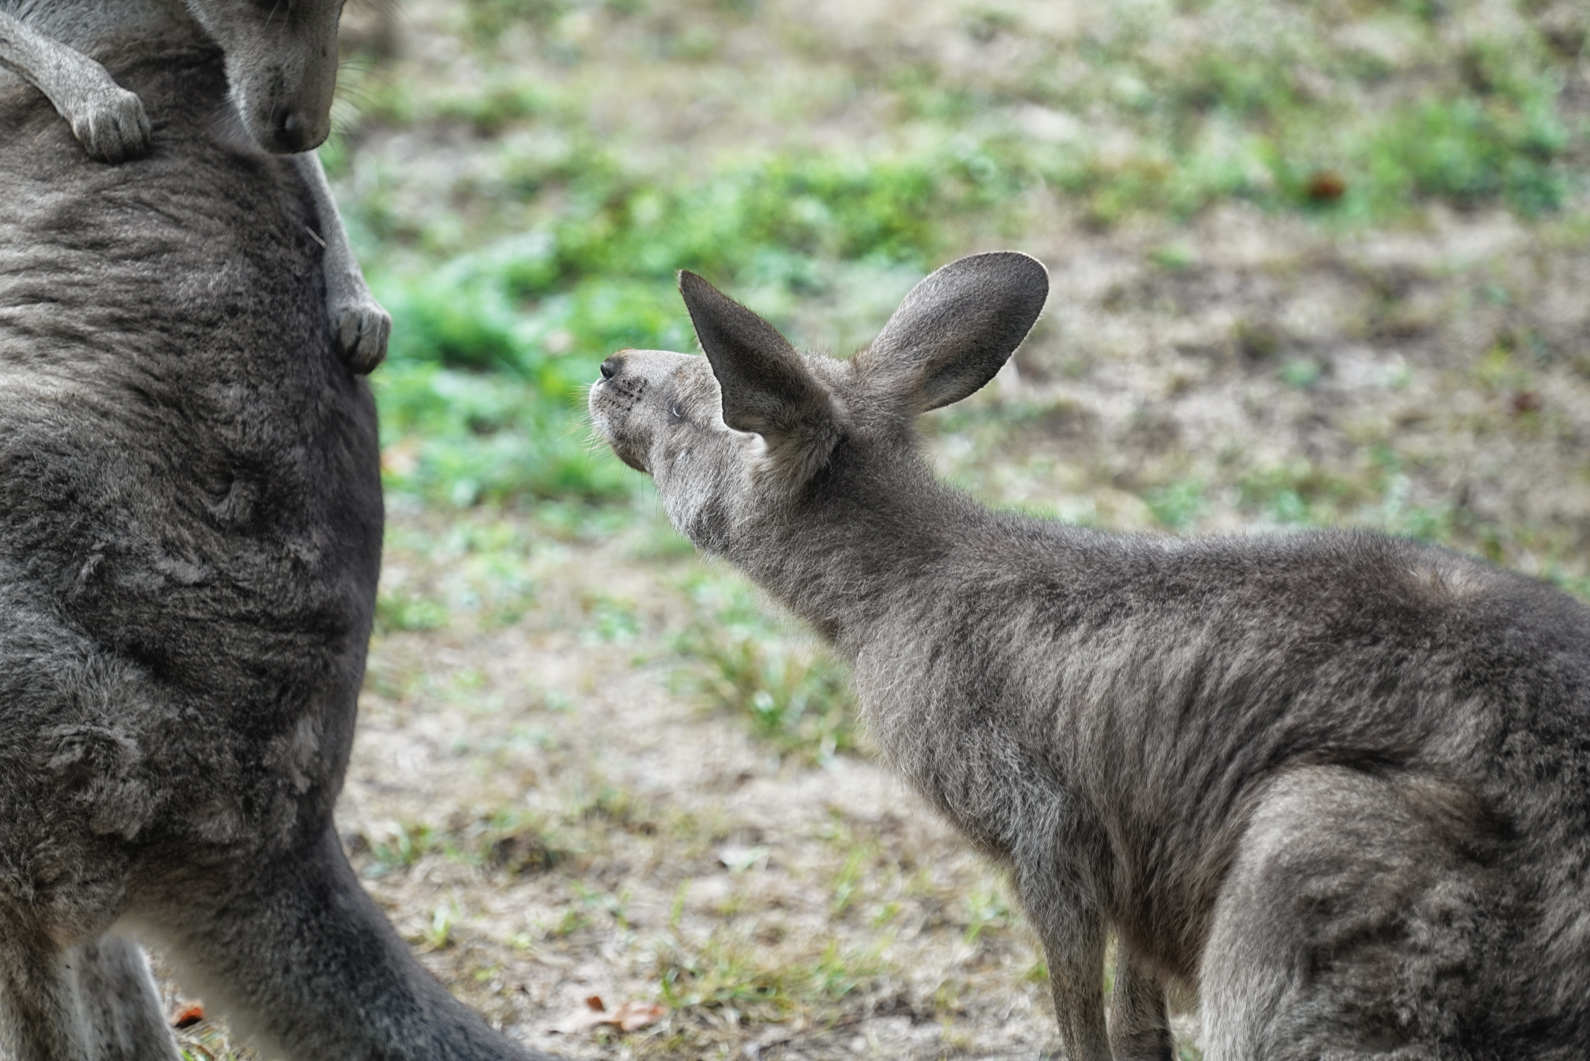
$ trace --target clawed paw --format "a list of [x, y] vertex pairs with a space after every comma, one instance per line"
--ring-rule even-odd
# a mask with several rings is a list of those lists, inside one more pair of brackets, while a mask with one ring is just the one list
[[96, 91], [73, 112], [71, 123], [73, 133], [93, 158], [115, 165], [148, 154], [152, 143], [152, 128], [139, 96], [111, 83]]
[[385, 358], [392, 322], [390, 315], [367, 294], [363, 299], [330, 306], [338, 350], [350, 368], [357, 374], [366, 374], [374, 370]]

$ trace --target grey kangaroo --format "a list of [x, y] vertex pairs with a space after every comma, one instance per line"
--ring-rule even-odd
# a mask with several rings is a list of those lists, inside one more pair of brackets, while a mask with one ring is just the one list
[[318, 156], [312, 152], [328, 136], [337, 62], [337, 29], [344, 0], [0, 0], [0, 69], [8, 69], [43, 91], [90, 156], [113, 165], [144, 156], [153, 147], [154, 131], [139, 96], [120, 87], [105, 68], [83, 52], [138, 39], [158, 39], [195, 20], [225, 52], [230, 91], [227, 105], [216, 121], [240, 126], [254, 143], [270, 153], [295, 155], [294, 163], [313, 197], [315, 222], [326, 249], [324, 268], [327, 302], [338, 347], [355, 371], [370, 372], [384, 359], [392, 321], [369, 291], [353, 254]]
[[[934, 480], [913, 439], [916, 416], [973, 394], [996, 374], [1041, 312], [1049, 288], [1044, 267], [1023, 254], [995, 253], [959, 259], [921, 282], [868, 348], [847, 361], [798, 354], [772, 326], [688, 272], [679, 285], [706, 357], [627, 349], [609, 357], [588, 397], [594, 424], [624, 462], [653, 476], [672, 522], [704, 552], [727, 559], [812, 623], [853, 665], [865, 720], [889, 762], [977, 847], [1003, 861], [1044, 946], [1066, 1059], [1170, 1058], [1164, 986], [1178, 980], [1200, 992], [1208, 1060], [1584, 1058], [1590, 1045], [1590, 609], [1544, 585], [1436, 547], [1363, 532], [1185, 540], [1113, 535], [985, 509]], [[1119, 953], [1108, 1032], [1102, 986], [1107, 931], [1115, 931]]]
[[178, 1055], [136, 937], [160, 944], [182, 981], [270, 1055], [302, 1060], [535, 1058], [491, 1029], [417, 963], [348, 867], [331, 817], [349, 755], [376, 589], [383, 523], [375, 413], [369, 390], [335, 350], [320, 285], [324, 251], [309, 229], [317, 203], [295, 165], [215, 137], [211, 118], [227, 97], [228, 72], [219, 49], [193, 26], [149, 40], [118, 39], [95, 54], [144, 102], [163, 145], [136, 174], [89, 162], [44, 100], [26, 85], [0, 86], [0, 623], [0, 1057], [12, 1061], [175, 1061]]

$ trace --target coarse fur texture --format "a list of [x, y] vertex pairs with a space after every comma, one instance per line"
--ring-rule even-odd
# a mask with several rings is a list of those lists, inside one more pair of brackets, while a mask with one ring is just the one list
[[96, 54], [147, 103], [158, 150], [135, 169], [94, 164], [33, 89], [0, 86], [0, 476], [0, 1056], [10, 1061], [147, 1061], [178, 1056], [135, 936], [160, 943], [184, 982], [276, 1058], [527, 1058], [421, 968], [352, 874], [331, 818], [347, 763], [376, 591], [383, 523], [375, 413], [369, 390], [336, 354], [309, 194], [292, 163], [217, 138], [210, 123], [227, 90], [222, 53], [198, 33], [111, 45]]
[[[653, 475], [672, 521], [705, 552], [731, 561], [817, 627], [853, 665], [864, 718], [887, 760], [978, 847], [1009, 865], [1022, 903], [1043, 943], [1066, 1058], [1170, 1058], [1164, 987], [1177, 980], [1200, 992], [1208, 1061], [1582, 1059], [1590, 1040], [1590, 610], [1553, 588], [1437, 547], [1363, 532], [1195, 540], [1120, 536], [985, 509], [935, 480], [914, 443], [914, 416], [978, 390], [1015, 348], [1040, 312], [1049, 286], [1042, 265], [1020, 254], [965, 257], [922, 281], [870, 347], [849, 361], [796, 354], [765, 322], [687, 272], [680, 286], [707, 357], [625, 350], [608, 359], [588, 401], [595, 426], [627, 463]], [[1105, 1021], [1102, 968], [1109, 930], [1120, 943], [1111, 1020]]]
[[0, 0], [0, 88], [15, 75], [43, 92], [91, 157], [115, 165], [145, 156], [155, 145], [148, 115], [138, 95], [121, 87], [100, 62], [90, 57], [102, 49], [189, 36], [201, 31], [224, 51], [230, 91], [213, 119], [219, 128], [237, 127], [254, 145], [274, 154], [291, 154], [310, 193], [325, 254], [326, 296], [338, 348], [357, 372], [370, 372], [384, 359], [392, 320], [370, 294], [353, 253], [315, 149], [328, 136], [337, 65], [337, 31], [344, 0], [297, 0], [263, 3], [258, 0]]

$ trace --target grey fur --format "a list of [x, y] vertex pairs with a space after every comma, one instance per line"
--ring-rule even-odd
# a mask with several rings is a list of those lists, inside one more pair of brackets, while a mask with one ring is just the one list
[[177, 1056], [143, 958], [128, 934], [162, 944], [185, 984], [275, 1055], [301, 1059], [521, 1059], [534, 1056], [494, 1032], [421, 968], [356, 880], [343, 855], [331, 818], [349, 755], [379, 568], [382, 522], [375, 412], [369, 391], [336, 354], [309, 194], [292, 163], [216, 138], [211, 119], [228, 92], [222, 52], [190, 26], [157, 40], [117, 40], [94, 54], [147, 105], [159, 150], [133, 169], [93, 164], [39, 94], [22, 85], [0, 86], [0, 515], [0, 1056], [10, 1061], [146, 1061]]
[[[864, 717], [888, 761], [977, 846], [1010, 866], [1019, 897], [1044, 944], [1065, 1053], [1071, 1061], [1170, 1057], [1163, 986], [1181, 980], [1201, 992], [1208, 1060], [1583, 1058], [1590, 1043], [1590, 610], [1555, 589], [1436, 547], [1362, 532], [1193, 540], [1116, 536], [985, 509], [935, 481], [914, 444], [914, 414], [976, 390], [1019, 343], [1043, 305], [1048, 279], [1036, 260], [1007, 252], [960, 259], [922, 282], [870, 348], [849, 361], [797, 356], [750, 313], [687, 273], [680, 285], [708, 357], [645, 350], [615, 353], [589, 395], [593, 422], [624, 461], [653, 475], [672, 521], [704, 551], [727, 558], [818, 628], [853, 665]], [[1120, 939], [1113, 1017], [1106, 1032], [1101, 968], [1108, 929]]]
[[311, 194], [320, 237], [325, 243], [326, 294], [339, 348], [357, 372], [370, 372], [384, 359], [392, 320], [370, 293], [356, 261], [315, 148], [328, 136], [337, 62], [337, 29], [343, 0], [294, 0], [272, 4], [251, 0], [0, 0], [0, 85], [8, 70], [42, 91], [92, 157], [115, 165], [145, 156], [155, 144], [149, 118], [137, 94], [122, 89], [101, 64], [85, 54], [105, 47], [193, 34], [195, 21], [225, 52], [230, 91], [222, 123], [240, 126], [254, 143], [273, 153], [290, 154]]

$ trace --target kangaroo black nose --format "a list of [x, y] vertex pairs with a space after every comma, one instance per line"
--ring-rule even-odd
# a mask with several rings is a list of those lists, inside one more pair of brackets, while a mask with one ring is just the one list
[[290, 111], [281, 119], [279, 127], [279, 139], [283, 146], [290, 152], [296, 153], [303, 150], [307, 145], [307, 124], [298, 113]]
[[260, 135], [261, 145], [274, 154], [294, 154], [309, 150], [318, 145], [325, 137], [327, 131], [324, 126], [298, 108], [282, 104], [271, 109], [264, 123], [264, 130]]
[[600, 372], [603, 379], [612, 379], [619, 371], [621, 367], [623, 359], [620, 355], [615, 354], [610, 356], [601, 363]]

